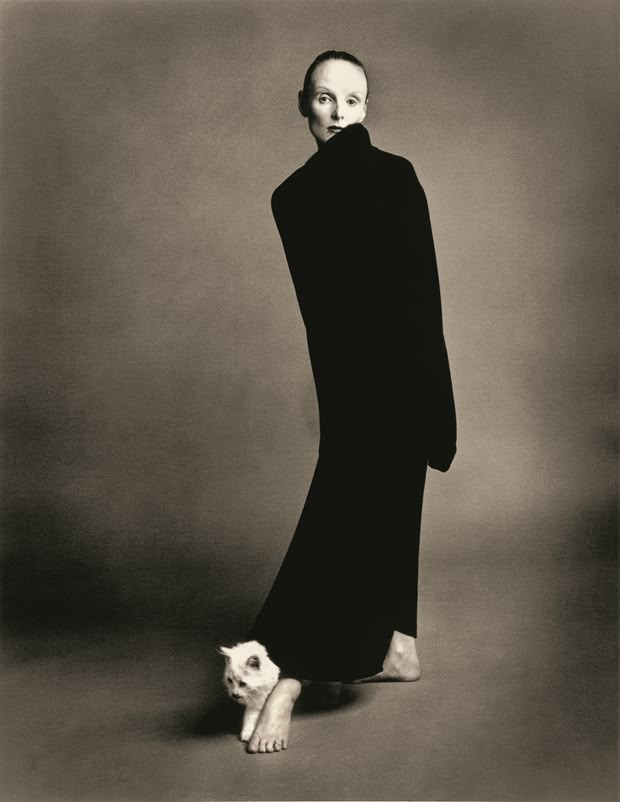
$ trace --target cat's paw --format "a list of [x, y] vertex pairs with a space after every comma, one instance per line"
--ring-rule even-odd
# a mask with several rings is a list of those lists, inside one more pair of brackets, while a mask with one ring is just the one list
[[241, 742], [248, 742], [252, 736], [254, 729], [252, 728], [244, 728], [241, 733], [240, 738]]

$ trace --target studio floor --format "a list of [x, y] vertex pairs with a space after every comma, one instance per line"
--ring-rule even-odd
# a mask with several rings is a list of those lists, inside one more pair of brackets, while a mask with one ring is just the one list
[[82, 802], [221, 800], [608, 800], [616, 799], [615, 565], [604, 555], [579, 552], [551, 562], [525, 555], [500, 561], [444, 560], [437, 556], [423, 564], [421, 629], [418, 641], [424, 676], [416, 683], [346, 686], [337, 705], [329, 689], [306, 689], [294, 716], [289, 750], [274, 755], [248, 755], [235, 734], [241, 710], [223, 697], [219, 680], [221, 660], [214, 650], [216, 636], [152, 630], [122, 634], [103, 630], [84, 635], [23, 634], [6, 638], [3, 659], [3, 802], [78, 800]]

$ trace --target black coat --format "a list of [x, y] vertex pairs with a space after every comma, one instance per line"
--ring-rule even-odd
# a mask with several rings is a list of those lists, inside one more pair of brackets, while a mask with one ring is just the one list
[[426, 465], [446, 472], [456, 452], [456, 418], [448, 359], [443, 335], [441, 302], [434, 246], [425, 194], [409, 161], [372, 147], [366, 127], [355, 123], [334, 136], [272, 193], [272, 209], [285, 251], [305, 327], [318, 401], [320, 424], [319, 458], [303, 510], [280, 572], [249, 636], [264, 643], [273, 658], [287, 673], [309, 679], [344, 679], [379, 672], [393, 629], [416, 636], [418, 547]]
[[442, 326], [442, 311], [434, 246], [426, 197], [410, 161], [372, 146], [365, 126], [355, 123], [334, 136], [272, 193], [272, 209], [282, 240], [306, 328], [319, 405], [322, 449], [332, 434], [336, 446], [349, 442], [346, 433], [355, 440], [400, 441], [405, 449], [425, 450], [431, 467], [446, 471], [456, 452], [456, 420], [449, 366]]

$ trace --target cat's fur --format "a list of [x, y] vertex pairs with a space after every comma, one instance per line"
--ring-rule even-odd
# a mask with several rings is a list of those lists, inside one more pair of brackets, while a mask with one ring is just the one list
[[279, 667], [271, 661], [264, 646], [255, 640], [239, 643], [232, 647], [220, 647], [216, 650], [226, 658], [223, 680], [229, 696], [235, 701], [245, 706], [240, 740], [247, 742], [251, 738], [264, 703], [279, 679]]

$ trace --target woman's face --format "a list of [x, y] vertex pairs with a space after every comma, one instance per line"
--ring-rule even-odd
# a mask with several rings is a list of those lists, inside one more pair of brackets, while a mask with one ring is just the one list
[[319, 146], [349, 125], [362, 122], [366, 115], [368, 87], [364, 71], [348, 61], [332, 59], [319, 64], [313, 73], [307, 99], [299, 92], [299, 109], [303, 116], [308, 118], [309, 128]]

